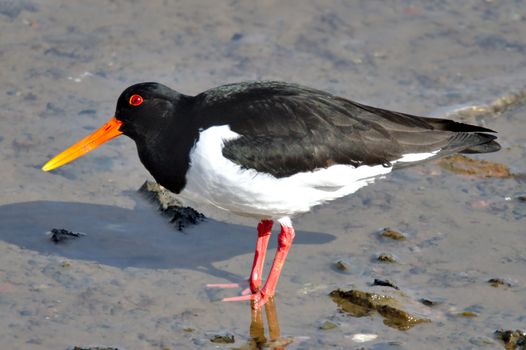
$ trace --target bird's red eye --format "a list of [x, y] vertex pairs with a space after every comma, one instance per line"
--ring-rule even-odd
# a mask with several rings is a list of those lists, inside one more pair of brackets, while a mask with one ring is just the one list
[[131, 96], [129, 100], [129, 104], [133, 106], [137, 106], [141, 105], [144, 101], [142, 97], [142, 96], [135, 94]]

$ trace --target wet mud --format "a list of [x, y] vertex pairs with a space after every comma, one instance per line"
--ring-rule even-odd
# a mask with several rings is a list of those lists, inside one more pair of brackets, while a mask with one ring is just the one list
[[[22, 0], [0, 2], [0, 57], [2, 64], [0, 96], [0, 340], [5, 349], [59, 349], [101, 347], [124, 349], [257, 349], [270, 347], [292, 349], [471, 349], [520, 348], [526, 313], [526, 176], [526, 61], [526, 6], [517, 1], [436, 1], [416, 3], [380, 0], [356, 2], [309, 0], [241, 2], [229, 1], [96, 0], [87, 2]], [[39, 169], [48, 158], [106, 122], [114, 113], [116, 98], [125, 87], [140, 81], [158, 81], [190, 95], [220, 84], [252, 79], [277, 79], [304, 84], [375, 106], [413, 114], [447, 117], [496, 130], [503, 149], [496, 153], [454, 159], [445, 167], [438, 161], [399, 170], [348, 197], [317, 208], [293, 220], [298, 231], [280, 280], [273, 307], [255, 314], [248, 303], [222, 303], [219, 299], [240, 294], [242, 289], [213, 290], [205, 288], [207, 283], [243, 283], [249, 273], [256, 236], [256, 223], [250, 219], [196, 207], [208, 218], [196, 225], [190, 224], [197, 214], [182, 215], [184, 235], [177, 231], [181, 224], [136, 192], [149, 176], [140, 163], [133, 142], [121, 137], [51, 174]], [[328, 293], [340, 289], [380, 295], [395, 295], [403, 311], [429, 321], [404, 330], [386, 325], [377, 310], [358, 319], [340, 311]], [[55, 245], [47, 232], [54, 228], [87, 234]], [[231, 335], [234, 343], [212, 343], [213, 335]], [[396, 258], [396, 263], [381, 263], [376, 258], [383, 254]], [[269, 258], [276, 247], [275, 237], [270, 239]]]

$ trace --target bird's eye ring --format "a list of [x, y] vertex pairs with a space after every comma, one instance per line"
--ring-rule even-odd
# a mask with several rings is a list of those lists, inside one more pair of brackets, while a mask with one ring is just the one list
[[129, 100], [129, 104], [133, 106], [137, 106], [141, 105], [144, 101], [143, 97], [139, 95], [135, 94], [131, 96]]

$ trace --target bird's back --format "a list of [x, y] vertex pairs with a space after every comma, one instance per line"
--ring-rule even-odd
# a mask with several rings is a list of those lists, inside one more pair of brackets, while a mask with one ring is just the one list
[[501, 149], [489, 129], [444, 119], [426, 118], [363, 105], [325, 92], [294, 84], [278, 82], [246, 82], [226, 85], [206, 91], [194, 98], [201, 128], [217, 125], [227, 125], [241, 137], [227, 142], [223, 150], [224, 156], [245, 168], [249, 168], [278, 177], [290, 176], [298, 172], [310, 171], [338, 164], [358, 166], [383, 164], [387, 166], [408, 154], [435, 152], [434, 157], [460, 152], [483, 153]]

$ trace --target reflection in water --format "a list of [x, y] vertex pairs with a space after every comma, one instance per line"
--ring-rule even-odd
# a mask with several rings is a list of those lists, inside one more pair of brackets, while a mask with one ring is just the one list
[[291, 338], [280, 338], [280, 331], [276, 309], [275, 298], [271, 298], [264, 306], [268, 328], [268, 338], [265, 337], [265, 329], [263, 321], [263, 312], [261, 308], [254, 310], [252, 303], [250, 308], [251, 312], [251, 322], [249, 331], [250, 339], [248, 343], [238, 349], [242, 350], [263, 349], [269, 348], [279, 350], [285, 349], [287, 345], [291, 344], [294, 340]]

